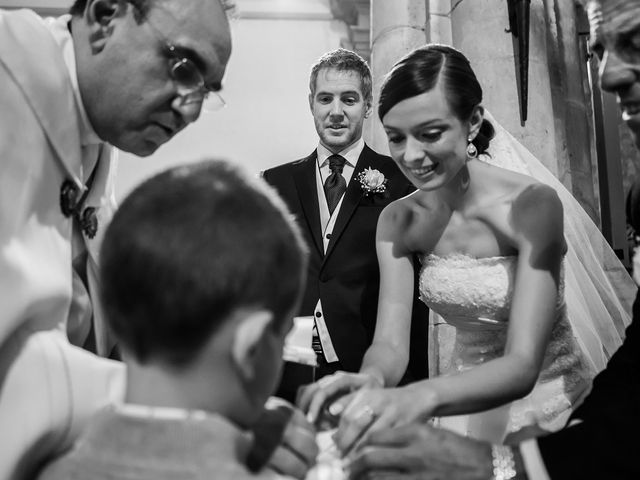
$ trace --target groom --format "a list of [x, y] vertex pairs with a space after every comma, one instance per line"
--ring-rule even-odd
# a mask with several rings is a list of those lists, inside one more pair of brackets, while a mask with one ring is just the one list
[[[362, 135], [363, 121], [372, 113], [372, 81], [369, 67], [359, 55], [344, 49], [337, 49], [322, 56], [311, 69], [309, 103], [319, 141], [317, 148], [305, 158], [267, 170], [263, 174], [265, 180], [274, 186], [297, 218], [311, 252], [307, 284], [298, 316], [312, 316], [314, 320], [314, 347], [318, 361], [314, 378], [294, 363], [286, 365], [278, 395], [294, 401], [298, 387], [340, 370], [358, 372], [365, 352], [372, 340], [375, 327], [379, 284], [379, 275], [375, 244], [376, 224], [382, 209], [392, 201], [411, 193], [414, 189], [389, 157], [378, 154], [365, 144]], [[407, 377], [415, 380], [426, 376], [426, 342], [427, 308], [416, 300], [412, 325], [412, 350]]]
[[[640, 479], [640, 442], [638, 438], [640, 434], [640, 294], [633, 307], [633, 321], [627, 329], [624, 343], [613, 356], [605, 369], [595, 378], [591, 393], [574, 413], [570, 422], [563, 430], [511, 447], [498, 447], [459, 436], [453, 433], [419, 424], [372, 433], [351, 460], [350, 467], [352, 478], [367, 478], [381, 472], [392, 473], [398, 478], [531, 479]], [[636, 144], [640, 150], [640, 47], [637, 42], [640, 32], [640, 2], [636, 0], [586, 0], [590, 21], [592, 51], [601, 59], [600, 78], [602, 88], [617, 95], [624, 119], [634, 136]], [[631, 219], [640, 218], [640, 204], [631, 206]], [[640, 224], [633, 228], [640, 232]]]

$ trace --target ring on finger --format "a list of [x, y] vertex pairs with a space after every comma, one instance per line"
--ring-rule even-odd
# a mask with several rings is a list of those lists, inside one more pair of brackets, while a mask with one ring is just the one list
[[364, 419], [365, 417], [369, 421], [373, 420], [376, 416], [376, 414], [372, 407], [368, 405], [364, 405], [360, 410], [357, 416]]

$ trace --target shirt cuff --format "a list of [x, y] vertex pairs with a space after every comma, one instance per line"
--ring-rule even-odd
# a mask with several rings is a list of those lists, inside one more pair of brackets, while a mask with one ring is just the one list
[[538, 446], [537, 441], [534, 439], [523, 441], [519, 446], [526, 472], [529, 480], [551, 480], [543, 461]]

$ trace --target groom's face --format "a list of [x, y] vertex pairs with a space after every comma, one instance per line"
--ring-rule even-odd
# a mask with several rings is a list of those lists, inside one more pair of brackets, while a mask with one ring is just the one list
[[331, 68], [324, 68], [319, 71], [316, 79], [315, 90], [309, 97], [310, 108], [314, 118], [315, 127], [322, 144], [333, 153], [338, 153], [353, 144], [361, 138], [364, 120], [371, 113], [371, 105], [369, 101], [365, 100], [362, 89], [362, 79], [356, 71], [344, 71]]
[[588, 12], [591, 31], [591, 50], [601, 59], [600, 70], [600, 80], [602, 88], [617, 95], [619, 105], [622, 111], [622, 118], [633, 133], [636, 144], [640, 149], [640, 0], [591, 0], [588, 4]]

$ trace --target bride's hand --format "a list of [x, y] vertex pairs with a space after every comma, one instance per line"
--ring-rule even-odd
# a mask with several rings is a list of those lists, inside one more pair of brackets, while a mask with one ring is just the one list
[[307, 413], [307, 419], [312, 423], [316, 423], [324, 408], [328, 408], [329, 413], [334, 416], [339, 416], [334, 410], [333, 404], [326, 405], [341, 396], [342, 396], [364, 387], [373, 388], [377, 388], [382, 386], [382, 381], [371, 374], [365, 373], [351, 373], [339, 371], [332, 375], [324, 377], [318, 381], [301, 389], [297, 402], [297, 406], [303, 411]]
[[432, 415], [435, 404], [430, 391], [413, 385], [403, 387], [382, 389], [362, 389], [335, 402], [334, 409], [341, 416], [338, 430], [334, 437], [337, 446], [344, 456], [346, 455], [371, 432], [378, 430], [414, 423], [426, 422]]

